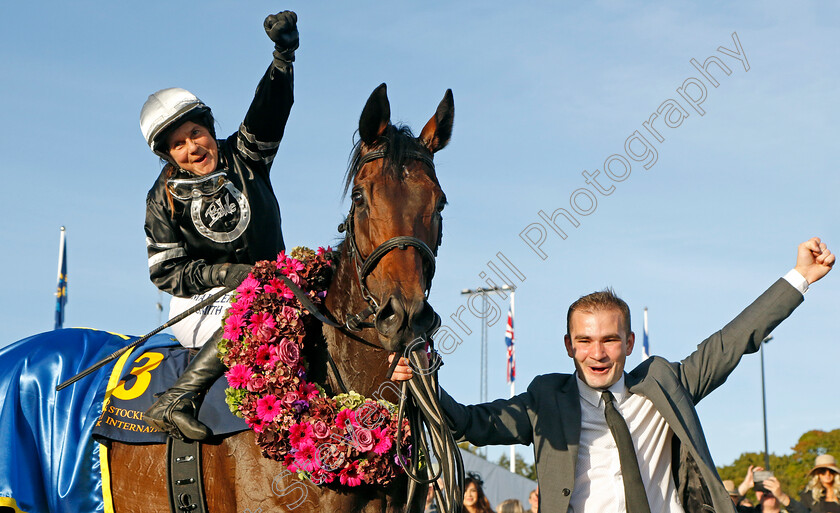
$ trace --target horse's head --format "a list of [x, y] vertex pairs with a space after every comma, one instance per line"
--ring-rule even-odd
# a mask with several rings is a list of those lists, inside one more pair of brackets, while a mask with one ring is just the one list
[[351, 250], [354, 254], [362, 293], [375, 310], [374, 324], [379, 334], [380, 342], [386, 350], [396, 351], [422, 337], [435, 327], [436, 314], [426, 300], [435, 268], [435, 258], [442, 234], [442, 209], [447, 201], [434, 171], [433, 154], [444, 147], [450, 139], [454, 115], [454, 105], [451, 90], [447, 91], [437, 110], [416, 139], [407, 127], [396, 127], [390, 123], [390, 107], [384, 83], [373, 91], [364, 108], [359, 121], [359, 141], [353, 153], [345, 189], [350, 191], [352, 204], [346, 225]]

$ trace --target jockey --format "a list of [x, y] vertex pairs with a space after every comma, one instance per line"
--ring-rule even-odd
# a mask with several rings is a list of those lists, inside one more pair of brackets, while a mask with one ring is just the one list
[[[293, 62], [298, 43], [297, 16], [293, 11], [286, 11], [266, 17], [265, 31], [275, 44], [274, 59], [257, 87], [254, 99], [238, 131], [224, 140], [216, 140], [212, 111], [193, 94], [181, 88], [163, 89], [149, 96], [141, 111], [140, 120], [141, 130], [152, 151], [167, 162], [148, 195], [145, 225], [150, 277], [158, 288], [173, 295], [170, 307], [170, 319], [217, 290], [238, 286], [247, 276], [256, 260], [274, 259], [284, 247], [279, 206], [271, 185], [269, 171], [283, 134], [293, 101]], [[194, 314], [172, 328], [176, 336], [185, 347], [201, 347], [184, 372], [143, 416], [145, 422], [178, 438], [205, 439], [213, 433], [196, 418], [203, 394], [225, 371], [215, 349], [221, 336], [221, 320], [226, 306], [215, 305]]]

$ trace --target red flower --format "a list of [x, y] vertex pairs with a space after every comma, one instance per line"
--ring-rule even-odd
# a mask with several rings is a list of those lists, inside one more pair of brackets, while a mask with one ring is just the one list
[[340, 483], [349, 486], [357, 486], [361, 484], [363, 475], [360, 474], [357, 461], [351, 461], [339, 474]]

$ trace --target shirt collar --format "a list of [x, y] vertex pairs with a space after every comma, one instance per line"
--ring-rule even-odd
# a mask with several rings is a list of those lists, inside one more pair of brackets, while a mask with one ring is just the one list
[[[580, 379], [578, 372], [576, 370], [575, 375], [577, 380], [579, 396], [595, 407], [599, 407], [602, 401], [601, 395], [603, 391], [602, 389], [595, 389], [588, 386], [584, 381]], [[625, 384], [625, 375], [623, 372], [618, 381], [608, 388], [615, 398], [617, 404], [621, 404], [629, 393]]]

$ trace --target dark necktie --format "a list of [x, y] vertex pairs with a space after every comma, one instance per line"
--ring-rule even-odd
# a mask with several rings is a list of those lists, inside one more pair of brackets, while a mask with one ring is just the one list
[[621, 413], [616, 409], [612, 393], [608, 391], [602, 391], [602, 397], [605, 403], [605, 417], [608, 426], [618, 447], [620, 465], [622, 473], [625, 492], [626, 509], [628, 513], [651, 513], [647, 499], [631, 435], [627, 425]]

